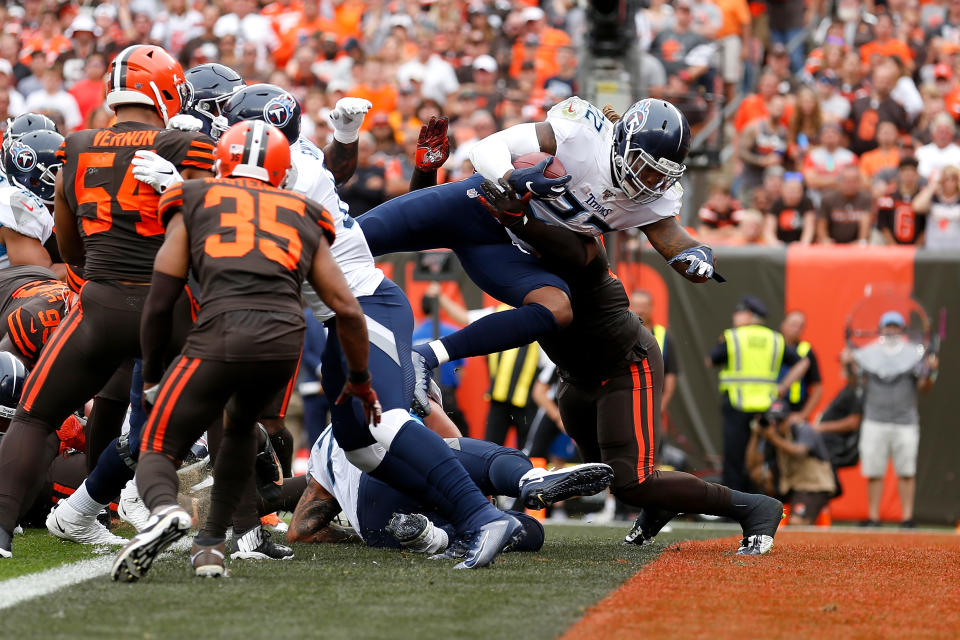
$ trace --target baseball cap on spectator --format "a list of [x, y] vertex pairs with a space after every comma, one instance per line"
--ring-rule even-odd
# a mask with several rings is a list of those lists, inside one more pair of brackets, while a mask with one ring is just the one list
[[538, 21], [545, 18], [545, 12], [541, 8], [534, 6], [528, 6], [521, 11], [521, 16], [525, 22]]
[[397, 14], [390, 17], [388, 24], [390, 28], [397, 27], [403, 28], [409, 32], [413, 27], [413, 22], [410, 16], [405, 14]]
[[905, 327], [906, 325], [903, 315], [896, 311], [886, 311], [881, 317], [880, 322], [880, 327], [882, 328], [893, 325], [901, 327]]
[[68, 38], [79, 32], [87, 32], [99, 37], [102, 33], [101, 27], [97, 26], [92, 16], [86, 13], [79, 13], [73, 20], [70, 26], [65, 32], [65, 36]]
[[788, 55], [788, 51], [786, 47], [783, 43], [775, 43], [770, 50], [770, 56], [784, 56]]
[[937, 63], [934, 68], [934, 76], [936, 80], [945, 79], [951, 79], [953, 74], [952, 75], [952, 71], [948, 65], [944, 63]]
[[472, 65], [475, 70], [480, 70], [492, 73], [496, 73], [498, 69], [497, 61], [490, 55], [483, 54], [479, 56], [473, 61]]
[[117, 14], [116, 7], [110, 3], [107, 2], [99, 4], [94, 10], [93, 15], [94, 18], [108, 18], [112, 20], [116, 18]]
[[767, 314], [767, 309], [763, 302], [753, 295], [747, 294], [742, 297], [736, 307], [736, 311], [749, 311], [762, 318], [766, 318]]

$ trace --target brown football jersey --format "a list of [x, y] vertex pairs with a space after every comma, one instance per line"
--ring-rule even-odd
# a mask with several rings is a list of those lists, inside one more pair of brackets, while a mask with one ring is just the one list
[[132, 161], [136, 150], [152, 150], [182, 170], [189, 168], [213, 170], [214, 141], [201, 133], [159, 129], [143, 123], [121, 122], [107, 129], [85, 130], [69, 134], [57, 154], [62, 163], [63, 189], [68, 205], [76, 214], [79, 231], [85, 247], [84, 277], [88, 280], [113, 280], [150, 282], [155, 255], [162, 243], [164, 231], [157, 214], [159, 196], [153, 188], [137, 180], [132, 174]]
[[0, 270], [0, 335], [6, 334], [20, 352], [20, 356], [28, 367], [32, 366], [44, 345], [65, 316], [74, 296], [66, 284], [61, 281], [48, 269], [32, 265], [24, 265]]
[[300, 298], [301, 284], [308, 274], [316, 251], [323, 236], [332, 245], [335, 234], [332, 219], [322, 206], [300, 194], [280, 189], [258, 180], [238, 178], [188, 180], [167, 190], [160, 201], [159, 216], [165, 226], [176, 213], [182, 214], [189, 240], [192, 268], [200, 284], [200, 307], [197, 324], [225, 311], [250, 310], [302, 313]]

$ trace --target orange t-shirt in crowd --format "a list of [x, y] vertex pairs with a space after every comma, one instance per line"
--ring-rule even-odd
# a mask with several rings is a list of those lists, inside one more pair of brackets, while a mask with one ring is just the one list
[[334, 8], [334, 19], [337, 23], [339, 27], [338, 34], [345, 37], [355, 37], [359, 38], [362, 34], [361, 27], [361, 23], [363, 15], [366, 10], [366, 3], [360, 0], [346, 0]]
[[720, 9], [722, 16], [722, 23], [720, 29], [715, 33], [714, 38], [718, 40], [733, 35], [739, 35], [743, 32], [743, 27], [751, 22], [751, 16], [750, 9], [746, 0], [713, 0], [713, 3]]
[[405, 142], [406, 134], [407, 129], [415, 129], [419, 130], [423, 123], [415, 116], [411, 117], [405, 121], [399, 111], [392, 111], [388, 116], [388, 122], [394, 131], [397, 142], [401, 143]]
[[[748, 125], [756, 120], [766, 118], [768, 114], [768, 112], [765, 100], [758, 94], [752, 94], [742, 101], [734, 117], [734, 127], [737, 132], [741, 132]], [[789, 103], [785, 105], [784, 112], [781, 122], [786, 126], [788, 126], [793, 113], [793, 105]]]
[[286, 32], [279, 34], [280, 43], [274, 54], [275, 63], [280, 67], [284, 66], [292, 57], [302, 40], [306, 40], [316, 32], [331, 32], [339, 34], [339, 25], [333, 21], [318, 16], [314, 21], [308, 23], [302, 14], [296, 24]]
[[[351, 88], [347, 95], [354, 97], [368, 99], [372, 105], [371, 113], [377, 113], [382, 112], [388, 114], [396, 109], [397, 92], [396, 88], [388, 84], [384, 84], [377, 88], [372, 88], [362, 83]], [[362, 130], [368, 130], [372, 125], [372, 118], [368, 117], [363, 121]]]
[[[572, 40], [565, 32], [549, 27], [544, 27], [538, 37], [539, 41], [534, 58], [537, 69], [538, 81], [542, 76], [543, 80], [558, 74], [559, 70], [555, 57], [556, 49], [563, 46], [570, 46]], [[513, 47], [511, 55], [511, 65], [509, 69], [509, 75], [514, 78], [519, 75], [522, 63], [525, 59], [524, 54], [524, 38], [518, 38]]]
[[891, 39], [881, 44], [876, 41], [869, 42], [860, 47], [860, 53], [863, 64], [869, 64], [870, 60], [873, 55], [879, 55], [883, 57], [895, 57], [905, 61], [912, 61], [914, 57], [912, 52], [907, 44], [901, 40]]
[[293, 0], [288, 4], [284, 5], [279, 2], [274, 2], [269, 4], [260, 11], [261, 16], [269, 18], [277, 35], [280, 36], [298, 24], [302, 19], [302, 4], [301, 0]]
[[71, 41], [62, 34], [56, 34], [49, 41], [44, 39], [43, 35], [37, 31], [31, 37], [24, 40], [20, 53], [20, 62], [29, 66], [31, 56], [34, 51], [43, 51], [46, 55], [47, 64], [53, 64], [61, 54], [72, 50], [73, 46]]
[[880, 171], [886, 169], [894, 169], [898, 167], [901, 157], [899, 150], [895, 148], [885, 151], [879, 148], [861, 154], [859, 166], [862, 175], [871, 179]]

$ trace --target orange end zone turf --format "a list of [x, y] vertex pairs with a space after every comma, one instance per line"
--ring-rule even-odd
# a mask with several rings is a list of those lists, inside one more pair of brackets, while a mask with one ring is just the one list
[[886, 534], [779, 532], [771, 553], [761, 557], [741, 557], [733, 555], [737, 539], [682, 542], [667, 547], [659, 558], [593, 607], [562, 637], [566, 639], [605, 640], [619, 638], [783, 638], [852, 639], [859, 638], [960, 638], [960, 588], [957, 581], [960, 564], [960, 536], [929, 534]]

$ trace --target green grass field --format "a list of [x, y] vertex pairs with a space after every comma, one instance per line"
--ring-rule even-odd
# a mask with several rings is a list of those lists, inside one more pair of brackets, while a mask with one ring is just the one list
[[[184, 552], [159, 559], [144, 580], [134, 584], [117, 584], [104, 575], [1, 611], [4, 638], [240, 638], [299, 638], [331, 636], [352, 639], [434, 637], [459, 638], [553, 638], [571, 625], [584, 611], [656, 557], [672, 541], [730, 535], [729, 531], [687, 529], [659, 536], [658, 544], [643, 549], [621, 545], [624, 527], [578, 526], [548, 526], [546, 546], [538, 553], [507, 554], [490, 570], [452, 571], [453, 562], [428, 560], [425, 556], [355, 546], [295, 545], [296, 559], [279, 563], [229, 562], [230, 578], [203, 581], [193, 577]], [[0, 563], [0, 579], [95, 556], [91, 550], [53, 539], [44, 532], [31, 531], [15, 540], [15, 561]]]

